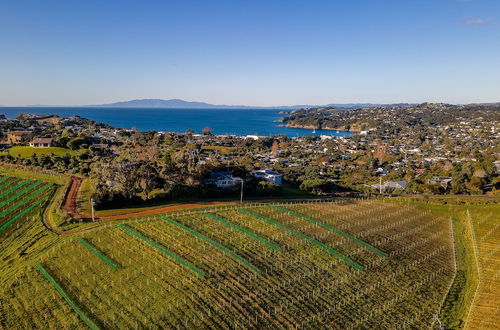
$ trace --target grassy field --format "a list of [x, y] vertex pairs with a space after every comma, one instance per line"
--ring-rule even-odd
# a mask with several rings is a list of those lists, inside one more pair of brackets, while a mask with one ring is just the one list
[[[91, 328], [141, 327], [234, 328], [346, 328], [403, 327], [430, 328], [454, 275], [453, 255], [449, 221], [412, 206], [373, 200], [336, 203], [289, 203], [277, 205], [228, 206], [162, 214], [147, 218], [97, 224], [88, 231], [79, 231], [77, 226], [68, 235], [58, 235], [44, 230], [39, 218], [23, 222], [32, 232], [16, 228], [3, 238], [8, 244], [7, 255], [22, 262], [1, 261], [0, 328], [70, 328], [87, 326]], [[30, 251], [18, 252], [28, 245]]]
[[18, 157], [19, 155], [23, 158], [28, 158], [32, 156], [32, 154], [40, 155], [45, 154], [43, 155], [48, 155], [53, 154], [57, 156], [71, 155], [75, 155], [81, 152], [65, 148], [59, 147], [35, 148], [28, 146], [14, 146], [2, 152], [2, 154], [9, 154], [14, 157]]

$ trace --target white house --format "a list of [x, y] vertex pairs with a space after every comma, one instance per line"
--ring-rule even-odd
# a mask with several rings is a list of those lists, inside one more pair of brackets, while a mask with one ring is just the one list
[[226, 189], [227, 188], [231, 188], [241, 184], [242, 180], [241, 178], [233, 176], [232, 172], [215, 172], [211, 173], [211, 177], [212, 178], [204, 180], [205, 185], [214, 185], [218, 188]]
[[39, 148], [47, 148], [53, 146], [53, 142], [52, 138], [36, 138], [29, 142], [30, 147]]
[[275, 184], [280, 185], [282, 184], [282, 174], [279, 173], [271, 170], [272, 169], [264, 169], [266, 170], [261, 170], [255, 171], [251, 173], [254, 177], [261, 179], [265, 181], [271, 182]]

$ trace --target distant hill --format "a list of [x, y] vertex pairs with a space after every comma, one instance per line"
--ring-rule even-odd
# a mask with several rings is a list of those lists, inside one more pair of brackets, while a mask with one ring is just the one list
[[[177, 99], [171, 99], [167, 100], [161, 99], [136, 99], [138, 100], [122, 101], [109, 104], [93, 105], [91, 107], [130, 108], [188, 108], [211, 109], [217, 108], [218, 109], [227, 109], [250, 108], [261, 109], [265, 108], [286, 109], [296, 109], [312, 107], [318, 107], [318, 105], [300, 105], [284, 106], [262, 107], [239, 105], [216, 105], [203, 102], [194, 102]], [[367, 103], [363, 104], [353, 104], [333, 104], [323, 105], [326, 107], [333, 107], [344, 108], [361, 107], [375, 105]]]
[[240, 108], [246, 106], [238, 106], [216, 105], [206, 103], [202, 102], [194, 102], [186, 101], [179, 99], [171, 99], [167, 100], [161, 99], [138, 99], [127, 101], [117, 102], [109, 104], [93, 105], [99, 107], [119, 107], [142, 108]]

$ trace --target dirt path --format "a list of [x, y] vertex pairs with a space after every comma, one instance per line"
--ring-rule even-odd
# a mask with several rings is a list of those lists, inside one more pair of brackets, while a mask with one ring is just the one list
[[77, 208], [76, 202], [78, 193], [82, 180], [81, 178], [75, 176], [71, 176], [71, 184], [68, 189], [66, 193], [64, 208], [70, 215], [80, 218], [80, 214], [78, 213]]
[[193, 203], [178, 205], [167, 206], [148, 210], [130, 213], [117, 215], [106, 216], [102, 216], [97, 219], [102, 220], [115, 220], [133, 217], [138, 216], [151, 215], [159, 213], [162, 213], [170, 211], [190, 209], [205, 206], [227, 205], [234, 204], [238, 203], [234, 201], [229, 201], [227, 202], [207, 202]]
[[82, 178], [75, 176], [71, 176], [72, 181], [70, 186], [66, 194], [64, 208], [73, 218], [80, 219], [91, 219], [91, 217], [87, 215], [81, 214], [78, 210], [77, 203], [77, 199], [81, 184], [82, 184]]
[[[225, 205], [237, 203], [233, 201], [228, 201], [226, 202], [207, 202], [193, 203], [178, 205], [166, 206], [148, 210], [115, 215], [95, 217], [95, 221], [102, 220], [113, 220], [124, 219], [137, 216], [141, 216], [167, 212], [169, 211], [182, 210], [206, 206]], [[83, 214], [78, 211], [77, 204], [77, 198], [82, 181], [82, 179], [76, 176], [71, 176], [71, 183], [66, 193], [64, 208], [73, 218], [86, 220], [91, 219], [91, 217]]]

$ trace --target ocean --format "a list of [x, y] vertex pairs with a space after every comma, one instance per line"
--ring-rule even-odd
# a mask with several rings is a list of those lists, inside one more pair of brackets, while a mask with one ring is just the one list
[[210, 127], [215, 135], [232, 134], [241, 136], [250, 135], [268, 136], [277, 135], [285, 135], [289, 137], [324, 135], [347, 136], [353, 134], [345, 131], [317, 130], [281, 127], [277, 120], [286, 115], [278, 113], [284, 110], [270, 109], [186, 109], [134, 108], [110, 108], [88, 107], [0, 107], [0, 114], [4, 114], [8, 118], [16, 117], [21, 112], [28, 114], [55, 114], [65, 117], [76, 115], [121, 128], [136, 128], [143, 131], [151, 130], [167, 132], [179, 132], [183, 133], [190, 129], [197, 133], [201, 133], [204, 127]]

